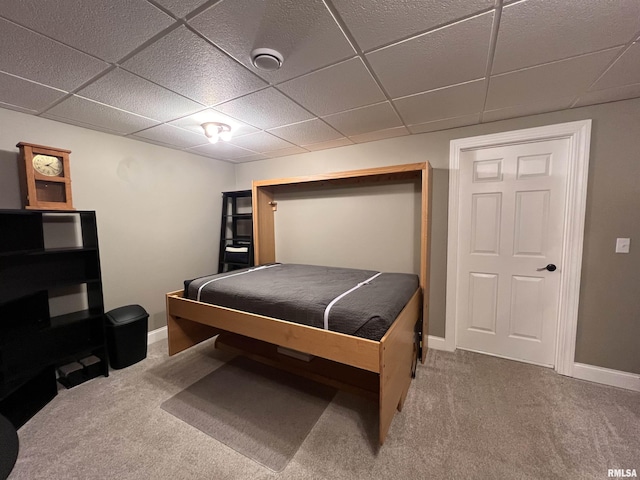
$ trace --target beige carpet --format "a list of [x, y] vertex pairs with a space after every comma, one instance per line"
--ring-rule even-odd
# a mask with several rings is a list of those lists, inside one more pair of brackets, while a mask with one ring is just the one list
[[247, 457], [276, 472], [282, 471], [297, 451], [336, 393], [335, 389], [296, 376], [239, 356], [188, 387], [162, 404], [161, 408]]
[[208, 342], [173, 357], [167, 357], [165, 343], [150, 346], [147, 360], [61, 393], [20, 430], [20, 454], [10, 480], [129, 479], [303, 480], [472, 479], [607, 479], [608, 468], [635, 468], [640, 472], [640, 393], [627, 391], [563, 377], [548, 369], [461, 351], [454, 353], [430, 351], [425, 365], [420, 365], [402, 411], [395, 416], [384, 446], [377, 448], [377, 405], [340, 391], [326, 409], [285, 469], [277, 474], [160, 409], [162, 403], [232, 359]]

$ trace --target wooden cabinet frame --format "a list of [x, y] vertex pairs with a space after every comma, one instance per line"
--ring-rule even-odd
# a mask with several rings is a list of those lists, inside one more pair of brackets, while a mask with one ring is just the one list
[[[422, 186], [421, 209], [420, 286], [381, 340], [375, 341], [191, 300], [183, 298], [183, 291], [167, 293], [167, 304], [169, 353], [173, 355], [215, 335], [220, 335], [215, 345], [330, 385], [377, 399], [379, 403], [379, 442], [384, 442], [396, 409], [401, 409], [410, 386], [414, 361], [417, 350], [415, 339], [417, 322], [422, 323], [422, 362], [426, 354], [428, 318], [431, 167], [427, 162], [293, 178], [253, 181], [254, 256], [257, 265], [276, 261], [274, 212], [278, 193], [322, 185], [329, 187], [368, 185], [381, 182], [404, 180], [411, 181], [420, 180]], [[276, 345], [317, 356], [310, 362], [294, 359], [277, 353]]]

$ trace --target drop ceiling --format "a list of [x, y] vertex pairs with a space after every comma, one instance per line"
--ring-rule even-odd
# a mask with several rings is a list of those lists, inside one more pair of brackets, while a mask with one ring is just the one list
[[[526, 0], [522, 1], [480, 0], [263, 0], [47, 0], [19, 0], [0, 3], [0, 107], [18, 111], [231, 162], [245, 162], [372, 141], [629, 98], [640, 97], [640, 0]], [[250, 51], [260, 47], [276, 49], [285, 57], [281, 69], [270, 72], [258, 70], [251, 64]], [[232, 125], [235, 134], [230, 142], [207, 143], [200, 124], [211, 120]]]

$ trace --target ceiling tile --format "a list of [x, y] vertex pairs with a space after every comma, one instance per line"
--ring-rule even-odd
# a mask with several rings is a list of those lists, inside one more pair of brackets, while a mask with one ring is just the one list
[[[24, 0], [0, 2], [0, 108], [6, 108], [112, 133], [131, 136], [147, 142], [191, 150], [194, 145], [215, 150], [193, 153], [234, 161], [250, 161], [423, 132], [626, 99], [640, 97], [640, 0], [447, 0], [403, 0], [399, 2], [384, 0], [134, 0], [54, 1]], [[275, 73], [254, 70], [248, 55], [254, 47], [279, 48], [285, 55], [284, 67]], [[208, 147], [200, 124], [208, 121], [227, 123], [234, 128], [233, 142]], [[502, 16], [491, 80], [485, 78], [491, 32], [498, 10]], [[357, 56], [349, 41], [366, 55]]]
[[190, 31], [185, 26], [180, 28], [163, 37], [124, 63], [123, 67], [173, 91], [206, 105], [211, 106], [268, 86], [265, 82], [203, 39]]
[[89, 2], [82, 0], [51, 1], [31, 0], [1, 2], [0, 14], [28, 28], [45, 33], [50, 37], [109, 62], [115, 62], [164, 29], [171, 25], [174, 20], [156, 7], [144, 0], [96, 0]]
[[387, 92], [394, 98], [408, 95], [481, 78], [485, 76], [493, 18], [494, 14], [490, 12], [414, 38], [377, 50], [366, 55], [375, 73]]
[[130, 136], [126, 138], [128, 138], [132, 140], [143, 142], [159, 146], [166, 148], [177, 150], [183, 150], [183, 149], [167, 143], [151, 139], [149, 139], [142, 137], [136, 137]]
[[259, 132], [232, 139], [231, 142], [235, 145], [261, 153], [291, 147], [292, 145], [288, 142], [265, 132]]
[[475, 81], [397, 99], [393, 101], [401, 116], [407, 124], [416, 124], [443, 119], [458, 117], [480, 112], [483, 107], [485, 95], [485, 79]]
[[115, 69], [78, 92], [80, 96], [87, 98], [134, 113], [161, 121], [168, 121], [202, 109], [202, 106], [179, 95], [121, 69]]
[[[68, 91], [75, 89], [110, 66], [106, 63], [38, 34], [0, 18], [0, 66], [3, 71], [46, 85]], [[21, 2], [3, 2], [3, 4], [12, 4]]]
[[226, 160], [218, 156], [211, 152], [201, 151], [202, 150], [199, 151], [195, 149], [186, 149], [185, 152], [217, 160], [226, 162], [235, 163], [234, 161], [230, 160]]
[[289, 81], [278, 86], [279, 89], [309, 110], [317, 115], [325, 115], [379, 102], [385, 100], [385, 96], [369, 72], [360, 58], [354, 58], [349, 60]]
[[274, 88], [268, 88], [231, 101], [215, 107], [215, 109], [251, 125], [264, 129], [272, 128], [278, 126], [285, 125], [313, 118], [311, 114], [289, 99]]
[[305, 149], [312, 151], [316, 151], [334, 148], [344, 146], [351, 145], [355, 144], [350, 139], [346, 138], [338, 138], [340, 139], [308, 145], [305, 145]]
[[622, 55], [596, 83], [591, 89], [594, 90], [606, 89], [640, 83], [640, 43], [633, 43]]
[[76, 96], [72, 96], [49, 110], [41, 116], [48, 118], [62, 120], [68, 123], [78, 124], [100, 130], [106, 130], [123, 134], [128, 134], [157, 124], [157, 122], [151, 119], [136, 115], [85, 99]]
[[130, 137], [133, 138], [142, 138], [164, 143], [179, 148], [187, 148], [205, 144], [208, 142], [207, 137], [180, 128], [165, 124], [156, 126], [142, 131], [137, 132]]
[[617, 48], [586, 55], [496, 76], [491, 77], [485, 109], [492, 110], [511, 106], [531, 104], [556, 99], [562, 99], [569, 96], [577, 96], [585, 91], [599, 76], [618, 53], [620, 49]]
[[267, 153], [265, 154], [270, 158], [275, 158], [292, 155], [296, 154], [309, 153], [306, 149], [296, 146], [292, 147]]
[[345, 136], [350, 136], [402, 126], [402, 122], [389, 102], [385, 102], [377, 104], [359, 108], [331, 115], [322, 118]]
[[411, 132], [415, 134], [444, 130], [477, 124], [480, 122], [480, 114], [473, 114], [471, 115], [467, 115], [422, 123], [414, 125], [408, 127]]
[[208, 0], [156, 0], [156, 2], [164, 7], [173, 13], [176, 17], [180, 18], [184, 18], [188, 14], [193, 11], [198, 7], [204, 4]]
[[402, 1], [392, 2], [385, 0], [333, 0], [334, 5], [360, 47], [364, 51], [429, 30], [436, 27], [473, 14], [494, 6], [495, 0], [461, 0], [444, 2], [440, 0]]
[[200, 154], [223, 160], [231, 160], [251, 155], [257, 152], [255, 152], [241, 148], [224, 141], [220, 141], [215, 144], [208, 143], [197, 147], [190, 148], [189, 151]]
[[29, 114], [33, 114], [37, 113], [36, 111], [25, 108], [10, 104], [6, 103], [0, 101], [0, 108], [17, 111], [23, 113]]
[[210, 109], [206, 109], [196, 113], [170, 122], [171, 125], [177, 126], [191, 131], [198, 134], [205, 135], [201, 124], [208, 122], [216, 122], [226, 124], [230, 126], [234, 137], [244, 135], [258, 131], [258, 129], [247, 125], [217, 111]]
[[264, 160], [268, 159], [269, 157], [263, 154], [251, 154], [251, 155], [240, 157], [236, 159], [236, 163], [242, 163], [255, 161]]
[[[322, 0], [267, 0], [258, 2], [254, 0], [235, 0], [219, 2], [190, 20], [189, 24], [209, 39], [271, 83], [278, 83], [353, 56], [355, 52], [328, 10]], [[250, 53], [256, 48], [269, 48], [277, 50], [283, 55], [284, 61], [282, 66], [279, 70], [272, 72], [256, 69], [251, 63]]]
[[35, 111], [43, 110], [67, 94], [65, 92], [47, 87], [15, 76], [0, 72], [0, 102]]
[[493, 66], [493, 74], [500, 73], [562, 59], [619, 45], [629, 42], [640, 28], [640, 3], [636, 0], [618, 0], [612, 3], [599, 0], [530, 0], [503, 7]]
[[306, 121], [269, 130], [272, 133], [299, 146], [333, 140], [344, 136], [319, 119], [314, 119]]
[[407, 135], [410, 133], [405, 126], [401, 126], [403, 127], [398, 127], [380, 131], [367, 133], [350, 137], [355, 143], [364, 143], [379, 140]]
[[492, 110], [486, 110], [482, 115], [482, 123], [483, 123], [524, 116], [533, 115], [566, 109], [570, 107], [575, 97], [570, 97], [560, 98], [549, 100], [540, 100], [534, 103], [527, 104]]
[[578, 100], [574, 106], [576, 107], [622, 100], [633, 98], [640, 97], [640, 83], [637, 84], [590, 92], [588, 92], [580, 96]]
[[219, 157], [212, 153], [206, 152], [200, 152], [193, 150], [188, 150], [185, 150], [185, 152], [216, 160], [221, 162], [234, 163], [240, 163], [236, 161], [229, 159], [224, 159]]

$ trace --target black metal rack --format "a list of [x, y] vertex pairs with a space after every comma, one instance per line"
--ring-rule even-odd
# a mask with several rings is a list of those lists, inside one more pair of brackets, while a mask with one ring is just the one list
[[[90, 355], [94, 355], [101, 360], [100, 372], [108, 377], [108, 362], [104, 331], [104, 310], [95, 211], [62, 211], [0, 210], [0, 330], [0, 411], [18, 428], [57, 394], [55, 368]], [[51, 316], [49, 299], [70, 288], [83, 292], [86, 301], [80, 310]], [[48, 231], [61, 229], [78, 234], [74, 245], [48, 245]]]
[[218, 273], [254, 266], [253, 249], [253, 232], [252, 193], [250, 189], [249, 190], [222, 192], [222, 214], [220, 238], [219, 260]]

